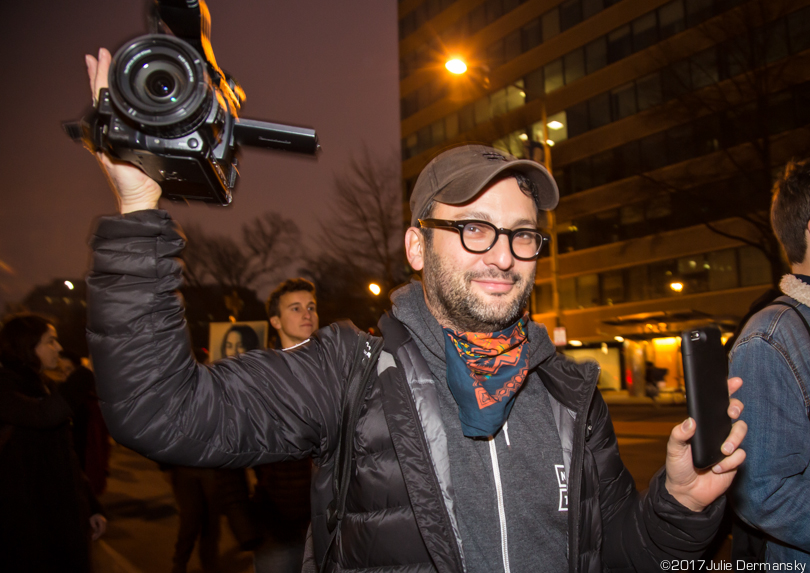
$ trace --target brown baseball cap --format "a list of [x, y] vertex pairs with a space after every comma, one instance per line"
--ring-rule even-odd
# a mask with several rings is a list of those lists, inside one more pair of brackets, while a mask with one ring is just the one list
[[559, 192], [555, 180], [542, 165], [532, 160], [518, 159], [507, 153], [482, 145], [463, 145], [443, 152], [433, 159], [421, 172], [414, 187], [410, 200], [411, 217], [411, 226], [418, 227], [418, 219], [428, 204], [433, 200], [446, 204], [454, 205], [466, 203], [471, 200], [482, 191], [503, 171], [512, 170], [524, 173], [535, 185], [534, 198], [538, 209], [549, 210], [555, 208], [559, 199]]

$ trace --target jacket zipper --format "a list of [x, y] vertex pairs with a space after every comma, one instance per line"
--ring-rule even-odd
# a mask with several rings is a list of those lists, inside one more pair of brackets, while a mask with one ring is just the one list
[[571, 471], [568, 477], [569, 495], [569, 548], [568, 552], [569, 568], [569, 573], [579, 573], [579, 530], [581, 513], [580, 508], [582, 474], [584, 465], [584, 446], [585, 436], [589, 422], [587, 415], [590, 404], [597, 386], [600, 368], [596, 368], [596, 375], [592, 378], [590, 387], [585, 394], [587, 399], [582, 403], [583, 409], [577, 412], [577, 416], [572, 448]]
[[[504, 573], [510, 573], [507, 537], [507, 530], [502, 486], [501, 481], [497, 454], [494, 436], [490, 440], [490, 450], [497, 497], [501, 536], [501, 546], [504, 569]], [[503, 429], [506, 430], [506, 425]]]

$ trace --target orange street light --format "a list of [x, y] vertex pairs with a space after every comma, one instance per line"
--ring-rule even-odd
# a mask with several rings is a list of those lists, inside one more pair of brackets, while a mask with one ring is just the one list
[[682, 292], [682, 291], [684, 287], [683, 283], [676, 281], [673, 282], [669, 284], [670, 288], [675, 292], [679, 292], [678, 293]]
[[370, 283], [368, 287], [371, 293], [372, 292], [375, 296], [379, 296], [381, 292], [381, 288], [378, 284], [374, 283]]
[[465, 62], [459, 58], [455, 58], [448, 60], [445, 64], [446, 69], [452, 73], [459, 75], [465, 73], [467, 70], [467, 66]]

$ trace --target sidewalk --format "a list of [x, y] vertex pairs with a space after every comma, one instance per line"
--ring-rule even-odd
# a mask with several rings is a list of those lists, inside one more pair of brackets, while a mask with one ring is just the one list
[[[108, 518], [108, 531], [93, 547], [94, 573], [170, 573], [173, 553], [179, 521], [170, 484], [165, 473], [161, 471], [156, 463], [120, 445], [114, 445], [111, 453], [110, 472], [107, 491], [99, 498]], [[249, 573], [253, 571], [251, 553], [240, 552], [224, 517], [221, 524], [220, 554], [223, 573]], [[196, 547], [188, 566], [188, 573], [201, 572]]]
[[630, 395], [629, 390], [608, 390], [602, 392], [603, 398], [608, 405], [614, 404], [647, 406], [662, 405], [685, 405], [685, 394], [681, 392], [662, 391], [656, 399], [654, 400], [646, 396], [638, 396]]

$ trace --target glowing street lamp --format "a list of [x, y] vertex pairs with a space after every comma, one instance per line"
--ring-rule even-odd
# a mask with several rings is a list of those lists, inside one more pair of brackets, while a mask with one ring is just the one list
[[70, 290], [74, 290], [74, 286], [72, 282], [68, 280], [67, 280], [65, 281], [64, 282], [65, 286]]
[[379, 296], [381, 292], [381, 288], [378, 284], [374, 283], [370, 283], [368, 286], [370, 292], [376, 296]]
[[669, 284], [670, 288], [675, 292], [679, 292], [678, 293], [682, 292], [682, 291], [684, 287], [683, 283], [676, 281], [673, 282]]
[[447, 61], [445, 65], [446, 69], [452, 73], [458, 75], [462, 74], [466, 72], [468, 68], [464, 61], [458, 58], [454, 58]]

